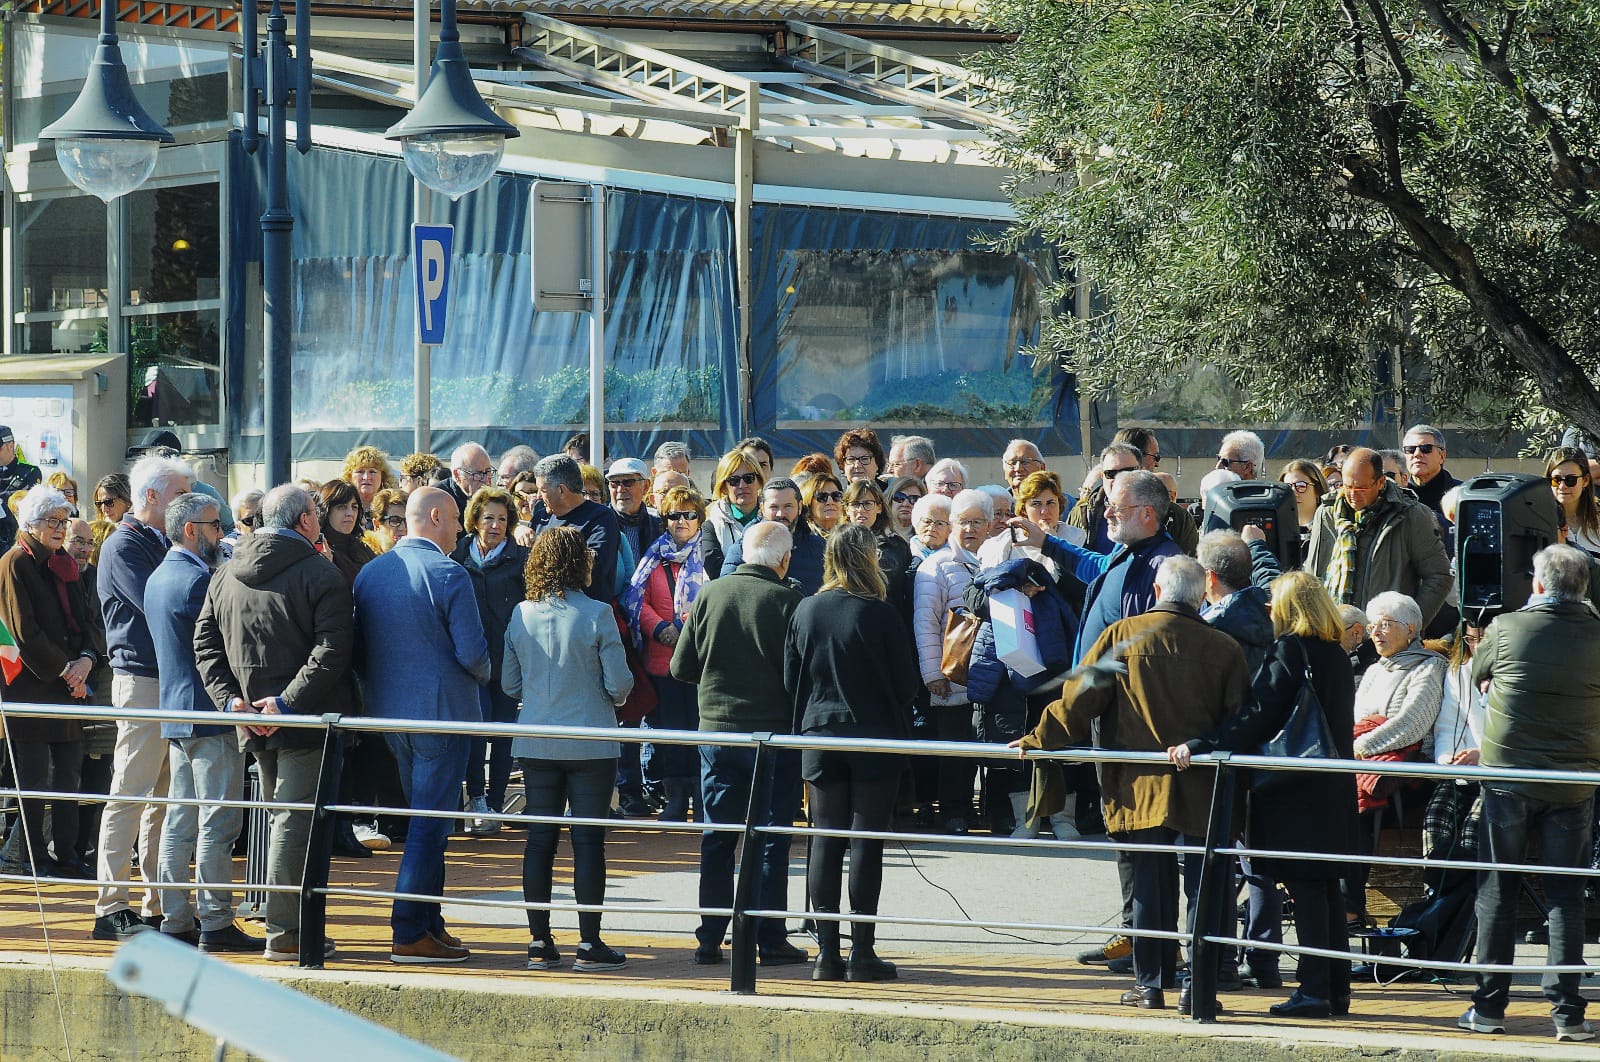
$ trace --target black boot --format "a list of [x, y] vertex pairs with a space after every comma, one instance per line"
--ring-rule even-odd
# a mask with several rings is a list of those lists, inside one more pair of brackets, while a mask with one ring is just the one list
[[852, 947], [846, 967], [846, 980], [853, 982], [873, 982], [897, 979], [896, 965], [878, 958], [874, 950], [876, 923], [852, 923]]
[[665, 796], [665, 803], [659, 817], [659, 821], [678, 822], [688, 821], [691, 795], [691, 787], [688, 779], [678, 778], [663, 779], [662, 786]]
[[846, 979], [847, 966], [840, 952], [840, 923], [829, 920], [818, 920], [816, 924], [819, 948], [813, 971], [813, 981], [841, 981]]

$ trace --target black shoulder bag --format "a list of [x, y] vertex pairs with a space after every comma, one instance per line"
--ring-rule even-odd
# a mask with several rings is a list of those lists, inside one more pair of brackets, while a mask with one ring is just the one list
[[[1338, 758], [1337, 748], [1314, 687], [1312, 674], [1303, 643], [1297, 638], [1303, 662], [1303, 681], [1293, 709], [1280, 732], [1263, 743], [1257, 751], [1259, 755], [1278, 758]], [[1297, 772], [1282, 770], [1259, 770], [1253, 773], [1252, 790], [1256, 792], [1268, 792], [1285, 788], [1295, 782]]]

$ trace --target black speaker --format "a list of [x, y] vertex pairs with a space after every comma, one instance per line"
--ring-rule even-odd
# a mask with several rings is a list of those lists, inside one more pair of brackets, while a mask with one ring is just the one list
[[1266, 545], [1277, 558], [1284, 571], [1296, 570], [1301, 564], [1299, 525], [1295, 496], [1291, 488], [1279, 482], [1255, 480], [1241, 480], [1218, 484], [1206, 496], [1204, 530], [1239, 530], [1248, 525], [1260, 526], [1266, 535]]
[[1489, 473], [1469, 479], [1460, 489], [1457, 508], [1457, 576], [1461, 611], [1472, 625], [1481, 626], [1495, 615], [1523, 607], [1532, 593], [1533, 557], [1540, 549], [1559, 541], [1560, 509], [1545, 478], [1515, 473]]

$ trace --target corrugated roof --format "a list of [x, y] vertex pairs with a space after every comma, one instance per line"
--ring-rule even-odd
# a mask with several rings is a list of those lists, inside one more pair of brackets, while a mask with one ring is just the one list
[[801, 20], [841, 27], [897, 26], [970, 30], [988, 28], [977, 15], [983, 0], [924, 0], [918, 3], [886, 2], [879, 0], [539, 0], [516, 2], [505, 0], [462, 0], [461, 7], [500, 11], [531, 10], [560, 18], [587, 17], [659, 18], [731, 21], [762, 21]]

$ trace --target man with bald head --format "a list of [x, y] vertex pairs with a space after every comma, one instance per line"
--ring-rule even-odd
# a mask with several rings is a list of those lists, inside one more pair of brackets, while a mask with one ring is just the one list
[[[482, 723], [478, 688], [489, 680], [491, 657], [468, 572], [449, 556], [461, 527], [456, 502], [445, 490], [423, 486], [409, 496], [406, 508], [408, 534], [391, 549], [363, 567], [355, 582], [356, 667], [366, 686], [368, 714], [387, 718]], [[409, 808], [427, 811], [459, 811], [470, 743], [464, 735], [388, 733], [384, 736], [396, 760]], [[396, 900], [393, 905], [391, 961], [406, 964], [463, 962], [471, 955], [445, 928], [438, 901]], [[411, 821], [395, 888], [397, 892], [437, 896], [443, 893], [449, 818], [418, 817]]]
[[1313, 522], [1306, 568], [1326, 584], [1336, 603], [1363, 606], [1380, 592], [1393, 591], [1412, 597], [1420, 607], [1426, 625], [1446, 601], [1452, 580], [1449, 557], [1432, 511], [1383, 475], [1382, 456], [1373, 449], [1359, 448], [1347, 454], [1342, 470], [1343, 482], [1333, 503], [1319, 507]]

